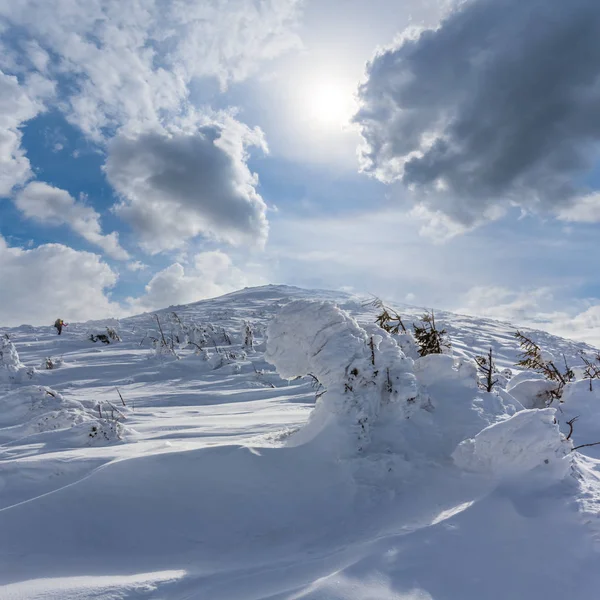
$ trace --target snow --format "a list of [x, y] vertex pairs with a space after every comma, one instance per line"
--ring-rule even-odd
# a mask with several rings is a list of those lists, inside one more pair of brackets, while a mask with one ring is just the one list
[[[600, 441], [600, 382], [578, 381], [566, 384], [561, 401], [539, 402], [544, 379], [514, 368], [519, 351], [511, 325], [439, 312], [435, 320], [449, 332], [453, 354], [418, 357], [409, 335], [392, 336], [373, 325], [375, 309], [345, 293], [266, 286], [115, 322], [73, 323], [58, 337], [51, 326], [6, 329], [4, 378], [0, 380], [0, 598], [12, 600], [152, 599], [271, 600], [505, 600], [509, 598], [590, 600], [600, 587], [600, 446], [572, 447]], [[492, 347], [500, 369], [512, 368], [515, 376], [499, 377], [504, 386], [489, 393], [480, 389], [474, 357]], [[590, 348], [539, 332], [528, 332], [545, 351], [577, 367], [580, 353]], [[90, 342], [88, 332], [105, 332], [109, 326], [122, 340], [108, 344]], [[393, 303], [410, 324], [422, 311]], [[49, 356], [57, 367], [45, 368]]]

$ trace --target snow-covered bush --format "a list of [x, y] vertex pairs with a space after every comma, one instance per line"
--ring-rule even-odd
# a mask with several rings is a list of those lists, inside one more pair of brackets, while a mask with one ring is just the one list
[[275, 366], [281, 376], [288, 379], [311, 374], [321, 383], [325, 391], [319, 398], [307, 425], [301, 433], [307, 440], [325, 431], [332, 436], [342, 435], [350, 445], [349, 450], [363, 449], [370, 441], [372, 430], [385, 407], [394, 406], [398, 417], [407, 419], [421, 404], [417, 383], [412, 371], [412, 361], [407, 359], [390, 334], [384, 331], [378, 336], [369, 336], [354, 319], [330, 303], [299, 300], [286, 305], [268, 326], [266, 360]]
[[116, 329], [107, 326], [104, 330], [90, 330], [87, 334], [87, 338], [94, 343], [99, 341], [105, 344], [109, 344], [118, 342], [122, 341]]
[[91, 400], [83, 401], [67, 398], [52, 388], [43, 386], [27, 386], [18, 388], [0, 398], [0, 442], [51, 431], [74, 430], [71, 443], [84, 445], [101, 441], [105, 443], [120, 440], [129, 430], [121, 423], [125, 418], [126, 408], [118, 409], [108, 402], [103, 402], [99, 411], [99, 404]]
[[506, 387], [506, 391], [527, 409], [539, 409], [547, 407], [554, 400], [557, 389], [557, 383], [547, 379], [541, 374], [530, 371], [525, 371], [520, 373], [510, 380]]
[[244, 351], [219, 350], [208, 356], [207, 363], [211, 369], [216, 370], [228, 365], [233, 365], [232, 372], [239, 372], [241, 368], [239, 364], [240, 361], [244, 361], [247, 357]]
[[7, 333], [0, 336], [0, 383], [19, 383], [33, 378], [34, 374], [34, 370], [27, 367], [21, 362], [16, 348]]
[[517, 339], [521, 347], [521, 352], [520, 359], [516, 366], [536, 372], [542, 375], [550, 382], [555, 384], [552, 389], [548, 388], [549, 400], [548, 404], [555, 399], [560, 399], [562, 395], [564, 387], [567, 383], [575, 379], [575, 375], [573, 371], [567, 363], [566, 359], [563, 355], [563, 360], [564, 366], [549, 353], [544, 351], [529, 337], [519, 331], [514, 334]]
[[458, 466], [467, 470], [482, 472], [501, 478], [515, 478], [536, 471], [544, 478], [561, 479], [568, 473], [571, 465], [571, 454], [572, 444], [560, 433], [555, 417], [556, 410], [552, 408], [521, 411], [508, 419], [485, 428], [473, 438], [463, 441], [457, 448], [453, 454], [454, 461]]
[[68, 428], [91, 419], [91, 413], [78, 401], [64, 398], [61, 394], [51, 388], [43, 386], [26, 386], [18, 389], [4, 396], [0, 401], [0, 426], [8, 428], [16, 437], [53, 430]]
[[63, 361], [62, 357], [54, 358], [50, 357], [46, 357], [39, 367], [45, 370], [53, 370], [62, 366], [64, 361]]
[[106, 419], [97, 419], [89, 426], [88, 441], [89, 446], [98, 444], [103, 445], [113, 442], [122, 441], [125, 433], [126, 429], [119, 421]]
[[485, 427], [508, 418], [524, 408], [507, 393], [489, 393], [478, 388], [477, 365], [474, 360], [436, 353], [428, 354], [415, 360], [406, 357], [398, 343], [404, 336], [387, 332], [374, 326], [361, 327], [355, 320], [332, 304], [301, 300], [286, 305], [268, 326], [266, 358], [285, 379], [311, 374], [322, 387], [306, 426], [290, 438], [289, 443], [304, 443], [313, 440], [335, 446], [337, 453], [348, 455], [368, 448], [370, 453], [390, 453], [425, 456], [429, 459], [447, 460], [460, 442], [476, 435]]
[[253, 331], [251, 325], [246, 321], [242, 324], [241, 333], [241, 347], [244, 351], [249, 352], [253, 352]]

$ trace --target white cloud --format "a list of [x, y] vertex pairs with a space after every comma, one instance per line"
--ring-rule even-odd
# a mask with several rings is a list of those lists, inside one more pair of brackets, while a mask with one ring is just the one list
[[533, 327], [535, 322], [546, 321], [556, 315], [549, 307], [554, 303], [554, 296], [551, 288], [545, 287], [517, 291], [500, 286], [473, 286], [465, 295], [463, 305], [458, 308], [456, 312], [520, 324], [527, 324]]
[[[0, 0], [0, 16], [21, 36], [25, 31], [28, 36], [27, 54], [33, 67], [69, 78], [71, 93], [65, 104], [68, 118], [88, 135], [100, 139], [104, 137], [103, 128], [128, 124], [133, 130], [157, 125], [172, 112], [177, 113], [188, 98], [188, 85], [195, 78], [216, 76], [223, 86], [228, 82], [241, 80], [253, 72], [261, 61], [268, 60], [300, 45], [295, 31], [299, 15], [300, 0], [257, 1], [243, 0], [156, 2], [152, 0], [125, 3], [118, 0], [57, 0], [50, 3], [37, 0]], [[46, 56], [49, 52], [56, 59], [48, 61]]]
[[579, 222], [596, 223], [600, 222], [600, 193], [595, 193], [583, 196], [574, 200], [571, 205], [561, 208], [557, 213], [558, 219], [562, 221], [571, 222]]
[[19, 83], [16, 77], [8, 75], [0, 71], [0, 198], [9, 196], [14, 186], [24, 184], [32, 175], [29, 161], [20, 145], [22, 136], [19, 128], [22, 124], [36, 116], [44, 108], [38, 100], [29, 96], [27, 92]]
[[119, 306], [110, 301], [105, 292], [117, 282], [117, 276], [95, 253], [79, 252], [60, 244], [48, 244], [29, 250], [9, 246], [0, 236], [0, 324], [7, 326], [23, 324], [52, 324], [59, 316], [67, 321], [79, 321], [109, 316], [118, 316], [121, 310]]
[[42, 182], [31, 182], [16, 195], [14, 202], [26, 217], [50, 225], [67, 225], [89, 242], [103, 249], [108, 256], [118, 260], [125, 260], [129, 258], [128, 253], [120, 246], [117, 232], [103, 236], [100, 223], [100, 215], [92, 208], [81, 202], [77, 202], [67, 191], [54, 187]]
[[165, 131], [152, 131], [132, 136], [119, 135], [111, 141], [105, 169], [108, 180], [124, 200], [116, 208], [116, 213], [129, 223], [139, 236], [141, 246], [151, 253], [182, 247], [188, 239], [200, 235], [236, 245], [245, 244], [262, 246], [268, 234], [265, 203], [256, 191], [257, 176], [250, 172], [246, 163], [246, 146], [256, 145], [266, 149], [260, 130], [252, 130], [230, 119], [226, 126], [208, 125], [187, 130]]
[[135, 272], [145, 270], [149, 267], [148, 266], [140, 261], [133, 261], [128, 263], [127, 262], [126, 268], [130, 271]]
[[266, 282], [254, 276], [251, 281], [242, 270], [234, 266], [229, 256], [220, 251], [209, 251], [197, 254], [194, 258], [193, 264], [186, 269], [179, 263], [175, 263], [154, 275], [145, 288], [145, 294], [141, 297], [127, 299], [132, 311], [148, 311], [166, 307], [170, 305], [191, 303], [206, 298], [215, 297], [249, 285], [258, 285]]
[[513, 290], [500, 286], [475, 286], [464, 295], [462, 304], [455, 312], [509, 322], [517, 326], [526, 326], [531, 328], [544, 330], [558, 336], [585, 342], [600, 348], [600, 304], [585, 305], [585, 301], [572, 301], [568, 302], [555, 298], [555, 290], [547, 287]]

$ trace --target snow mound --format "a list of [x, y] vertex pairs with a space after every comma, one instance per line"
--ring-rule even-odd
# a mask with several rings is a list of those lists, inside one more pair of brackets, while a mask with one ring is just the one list
[[538, 374], [530, 371], [524, 371], [511, 380], [507, 386], [507, 391], [527, 409], [536, 409], [545, 408], [552, 398], [551, 393], [557, 389], [557, 383], [549, 380]]
[[545, 409], [521, 411], [509, 418], [486, 428], [473, 438], [462, 442], [452, 455], [456, 464], [466, 470], [484, 472], [500, 478], [517, 478], [535, 470], [553, 479], [559, 480], [565, 477], [570, 469], [572, 444], [560, 433], [555, 416], [557, 410], [550, 408]]

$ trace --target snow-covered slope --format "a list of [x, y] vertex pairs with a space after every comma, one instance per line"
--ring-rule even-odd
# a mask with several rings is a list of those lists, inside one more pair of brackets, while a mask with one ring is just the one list
[[[408, 348], [373, 325], [375, 310], [352, 295], [279, 286], [266, 286], [114, 322], [70, 324], [59, 338], [51, 327], [8, 328], [0, 364], [0, 599], [138, 599], [281, 600], [285, 599], [422, 600], [590, 600], [600, 592], [600, 445], [571, 451], [574, 445], [600, 441], [600, 385], [590, 393], [588, 380], [567, 384], [562, 404], [528, 411], [521, 405], [545, 384], [521, 374], [495, 393], [478, 390], [473, 357], [492, 347], [500, 368], [513, 368], [519, 351], [511, 325], [439, 312], [435, 318], [450, 334], [454, 354], [413, 359]], [[543, 349], [576, 365], [585, 346], [536, 331], [532, 336]], [[395, 303], [409, 323], [423, 311]], [[106, 335], [110, 344], [89, 341], [89, 335]], [[579, 415], [569, 441], [567, 420]]]

